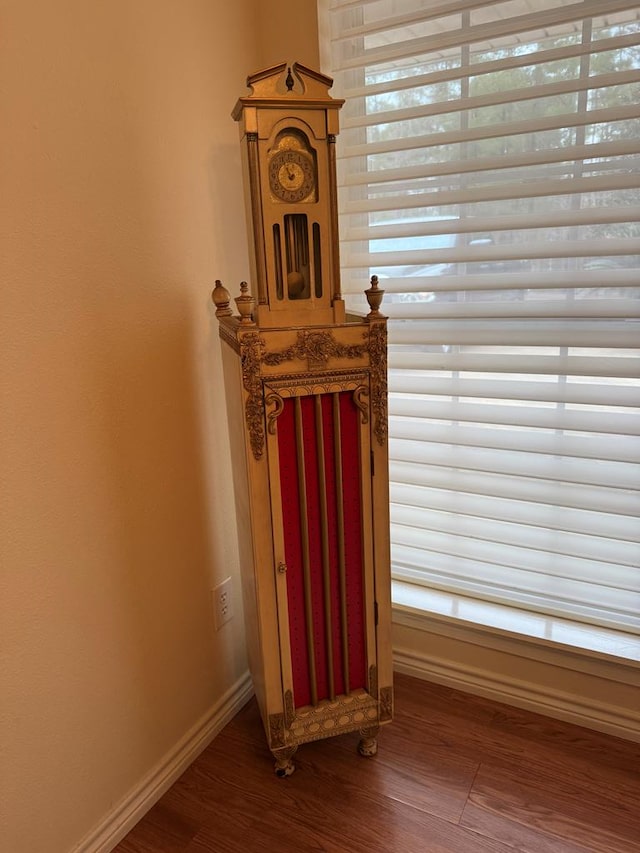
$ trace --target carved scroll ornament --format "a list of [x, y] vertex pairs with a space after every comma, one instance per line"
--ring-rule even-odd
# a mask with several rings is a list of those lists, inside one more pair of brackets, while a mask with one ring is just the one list
[[259, 460], [263, 455], [265, 438], [264, 431], [264, 404], [260, 374], [260, 366], [265, 346], [264, 341], [257, 331], [243, 335], [240, 344], [240, 351], [243, 386], [247, 394], [245, 406], [245, 416], [252, 452], [255, 459]]
[[381, 323], [372, 323], [369, 332], [369, 346], [371, 377], [371, 405], [374, 421], [373, 432], [379, 444], [383, 446], [387, 438], [388, 428], [387, 401], [387, 334], [385, 325]]
[[339, 343], [330, 331], [309, 331], [303, 330], [298, 332], [296, 343], [279, 352], [269, 352], [264, 355], [263, 362], [270, 366], [276, 366], [288, 361], [299, 359], [307, 359], [309, 369], [325, 367], [330, 358], [355, 358], [360, 357], [366, 353], [367, 349], [366, 345], [347, 345]]
[[[265, 433], [265, 404], [260, 369], [262, 364], [276, 366], [292, 360], [307, 358], [309, 369], [324, 368], [330, 358], [358, 358], [369, 352], [371, 377], [371, 406], [374, 424], [373, 433], [381, 446], [385, 443], [388, 431], [387, 396], [387, 335], [384, 323], [372, 323], [366, 335], [367, 342], [362, 344], [340, 344], [330, 331], [299, 331], [294, 344], [278, 352], [267, 352], [264, 338], [257, 332], [248, 332], [241, 337], [240, 346], [243, 385], [246, 392], [245, 415], [251, 447], [255, 460], [261, 459], [264, 451]], [[276, 420], [282, 409], [275, 394], [267, 401], [276, 405], [269, 418], [269, 432], [274, 433]], [[365, 406], [362, 397], [367, 392], [357, 388], [353, 400], [365, 416]]]

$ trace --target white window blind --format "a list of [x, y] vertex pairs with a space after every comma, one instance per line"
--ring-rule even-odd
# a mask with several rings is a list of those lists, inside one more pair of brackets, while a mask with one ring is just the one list
[[390, 459], [393, 574], [398, 579], [631, 631], [640, 631], [640, 47], [640, 15], [636, 3], [621, 0], [321, 0], [330, 30], [334, 92], [345, 99], [338, 147], [343, 288], [353, 307], [365, 308], [359, 295], [374, 272], [386, 292], [382, 310], [390, 317]]

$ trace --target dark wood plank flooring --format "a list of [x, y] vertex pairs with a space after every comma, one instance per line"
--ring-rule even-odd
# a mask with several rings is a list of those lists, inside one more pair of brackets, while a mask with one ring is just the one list
[[369, 760], [356, 755], [357, 735], [353, 734], [305, 745], [298, 750], [295, 774], [284, 781], [275, 777], [255, 701], [249, 703], [117, 847], [116, 853], [354, 853], [567, 853], [640, 853], [640, 745], [407, 677], [396, 675], [396, 720], [380, 732], [378, 756]]

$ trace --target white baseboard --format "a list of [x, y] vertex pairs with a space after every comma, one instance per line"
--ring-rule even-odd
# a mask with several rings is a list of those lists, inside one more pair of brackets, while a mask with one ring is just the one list
[[474, 667], [437, 658], [413, 649], [394, 647], [394, 668], [399, 672], [521, 708], [627, 739], [640, 742], [640, 721], [638, 715], [602, 702], [563, 692], [552, 688], [502, 675]]
[[119, 804], [114, 807], [99, 824], [74, 847], [72, 853], [109, 853], [160, 798], [253, 695], [251, 679], [247, 671], [186, 734]]

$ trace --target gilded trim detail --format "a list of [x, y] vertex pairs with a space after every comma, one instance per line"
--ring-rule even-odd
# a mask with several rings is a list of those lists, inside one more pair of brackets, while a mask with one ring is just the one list
[[373, 432], [379, 445], [384, 445], [387, 439], [388, 429], [387, 398], [387, 335], [385, 323], [372, 323], [369, 333], [369, 349], [371, 364], [371, 406], [374, 419], [374, 425]]
[[251, 448], [255, 459], [261, 460], [264, 449], [264, 403], [260, 373], [260, 364], [264, 349], [264, 339], [256, 332], [243, 334], [240, 343], [240, 352], [243, 382], [244, 389], [247, 393], [245, 405], [245, 416]]
[[376, 726], [379, 719], [378, 703], [365, 690], [341, 696], [332, 701], [324, 701], [317, 706], [297, 710], [296, 717], [286, 735], [298, 743], [305, 743], [348, 732]]
[[269, 715], [269, 743], [271, 749], [283, 747], [286, 745], [285, 736], [285, 721], [284, 714], [280, 713], [277, 713]]
[[346, 372], [342, 371], [324, 372], [320, 375], [312, 373], [283, 375], [275, 377], [268, 377], [266, 381], [268, 389], [272, 389], [282, 397], [294, 397], [299, 395], [328, 392], [339, 390], [355, 390], [367, 377], [365, 369], [355, 372]]
[[285, 727], [290, 728], [295, 719], [295, 713], [293, 699], [293, 694], [291, 690], [286, 690], [284, 696], [284, 701], [285, 711], [284, 709]]
[[370, 695], [374, 698], [378, 699], [378, 681], [377, 666], [374, 664], [369, 667], [368, 680], [368, 691]]
[[274, 392], [270, 392], [265, 397], [265, 404], [268, 406], [273, 405], [275, 409], [267, 414], [267, 430], [270, 435], [276, 435], [276, 422], [284, 408], [284, 402], [281, 396]]
[[369, 405], [367, 400], [362, 398], [368, 398], [369, 394], [369, 390], [365, 385], [361, 385], [353, 390], [353, 399], [354, 403], [361, 413], [361, 420], [362, 424], [367, 424], [369, 421]]
[[277, 366], [288, 361], [307, 359], [308, 369], [317, 369], [325, 367], [330, 358], [358, 358], [366, 354], [368, 346], [359, 344], [348, 345], [339, 343], [330, 331], [317, 331], [299, 330], [296, 343], [279, 352], [269, 352], [264, 355], [262, 360], [266, 365]]
[[380, 689], [380, 722], [387, 722], [393, 719], [393, 687], [385, 687]]
[[[245, 405], [245, 416], [253, 455], [256, 460], [261, 459], [264, 451], [264, 431], [265, 405], [260, 370], [261, 364], [275, 366], [298, 359], [307, 359], [309, 371], [325, 368], [330, 358], [359, 358], [369, 352], [371, 383], [371, 410], [373, 417], [373, 433], [379, 445], [385, 445], [388, 433], [387, 388], [387, 334], [385, 323], [371, 323], [367, 335], [368, 343], [347, 345], [339, 343], [330, 331], [299, 330], [296, 343], [279, 352], [267, 352], [264, 338], [257, 332], [247, 332], [240, 338], [239, 345], [244, 389], [248, 394]], [[284, 392], [286, 385], [313, 390], [329, 390], [330, 384], [339, 383], [345, 391], [354, 380], [361, 382], [362, 374], [342, 371], [322, 375], [322, 380], [319, 384], [312, 373], [304, 376], [284, 377], [268, 380], [271, 386], [282, 387]], [[362, 398], [366, 393], [365, 388], [355, 388], [354, 401], [362, 413], [363, 423], [367, 422], [367, 407]], [[268, 427], [271, 435], [275, 430], [275, 422], [281, 410], [276, 404], [276, 410], [270, 414]], [[224, 340], [236, 348], [230, 332], [225, 329]], [[270, 394], [267, 402], [276, 402]]]

